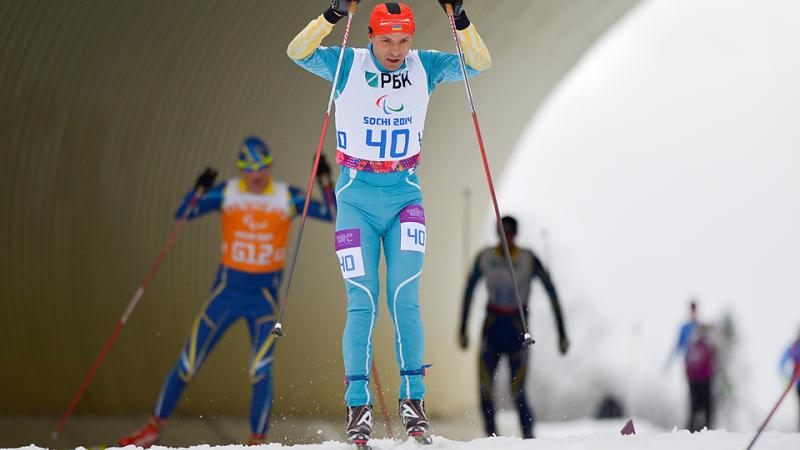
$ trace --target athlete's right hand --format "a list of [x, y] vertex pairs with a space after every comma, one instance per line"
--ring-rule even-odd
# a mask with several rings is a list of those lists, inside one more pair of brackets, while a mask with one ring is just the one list
[[195, 185], [195, 190], [202, 189], [204, 192], [209, 190], [214, 185], [218, 172], [214, 168], [208, 167], [198, 176]]
[[347, 15], [350, 7], [351, 3], [355, 2], [357, 5], [362, 0], [331, 0], [331, 8], [338, 13], [342, 15]]
[[469, 339], [467, 334], [465, 331], [461, 331], [459, 335], [459, 344], [462, 350], [467, 349], [469, 344]]

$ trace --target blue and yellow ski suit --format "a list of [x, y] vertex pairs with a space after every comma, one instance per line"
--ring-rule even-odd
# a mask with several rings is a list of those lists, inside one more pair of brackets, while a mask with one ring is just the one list
[[[213, 211], [221, 211], [223, 234], [222, 259], [208, 299], [194, 319], [189, 338], [175, 366], [166, 378], [154, 409], [154, 416], [162, 421], [171, 415], [187, 383], [195, 376], [210, 353], [228, 328], [240, 319], [246, 320], [251, 339], [252, 351], [249, 369], [253, 387], [253, 393], [250, 418], [251, 430], [254, 435], [265, 435], [268, 431], [272, 397], [272, 365], [275, 339], [271, 334], [278, 308], [278, 290], [280, 285], [290, 222], [304, 206], [305, 192], [273, 180], [262, 194], [247, 194], [243, 181], [233, 179], [217, 185], [202, 196], [187, 218], [193, 219]], [[308, 215], [331, 222], [332, 216], [327, 207], [320, 202], [312, 201]], [[182, 217], [193, 195], [190, 191], [176, 213], [176, 217]]]

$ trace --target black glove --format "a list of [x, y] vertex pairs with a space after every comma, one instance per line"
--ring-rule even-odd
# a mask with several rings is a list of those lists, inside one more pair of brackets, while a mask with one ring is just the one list
[[569, 341], [568, 339], [565, 335], [561, 335], [559, 341], [559, 350], [562, 355], [566, 354], [569, 348]]
[[218, 172], [214, 169], [208, 166], [198, 177], [195, 184], [195, 190], [202, 189], [205, 193], [214, 185]]
[[324, 12], [325, 19], [329, 22], [334, 24], [343, 17], [347, 15], [352, 2], [360, 3], [361, 0], [331, 0], [330, 8]]
[[455, 26], [456, 25], [456, 30], [461, 31], [467, 29], [471, 23], [464, 10], [463, 9], [463, 0], [437, 0], [446, 12], [445, 4], [450, 4], [453, 6]]
[[463, 349], [467, 349], [469, 344], [469, 339], [467, 334], [466, 331], [461, 331], [459, 334], [459, 344], [462, 350]]
[[320, 154], [320, 158], [316, 173], [317, 178], [330, 177], [331, 171], [330, 167], [328, 163], [324, 154]]
[[442, 8], [446, 11], [445, 3], [450, 3], [453, 7], [454, 17], [460, 16], [463, 11], [463, 0], [438, 0]]

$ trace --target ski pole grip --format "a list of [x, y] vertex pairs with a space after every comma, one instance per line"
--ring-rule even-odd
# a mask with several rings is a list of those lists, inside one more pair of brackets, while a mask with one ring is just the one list
[[452, 3], [447, 2], [446, 1], [444, 5], [445, 7], [445, 11], [448, 16], [454, 16], [454, 11]]
[[351, 0], [348, 10], [349, 15], [350, 14], [354, 14], [356, 10], [357, 5], [357, 1], [353, 0]]

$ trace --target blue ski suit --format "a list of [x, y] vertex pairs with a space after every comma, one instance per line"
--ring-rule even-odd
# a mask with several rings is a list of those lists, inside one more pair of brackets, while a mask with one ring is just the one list
[[[781, 359], [780, 366], [787, 376], [791, 378], [793, 376], [795, 368], [800, 364], [800, 340], [799, 340], [786, 349]], [[798, 380], [797, 385], [798, 392], [800, 393], [800, 380]]]
[[[382, 245], [387, 269], [386, 283], [387, 303], [394, 330], [396, 361], [401, 379], [398, 391], [399, 399], [421, 399], [425, 396], [424, 375], [424, 338], [418, 292], [424, 257], [426, 235], [422, 193], [415, 170], [418, 154], [413, 158], [394, 161], [376, 158], [352, 157], [345, 151], [362, 142], [366, 131], [366, 146], [380, 147], [381, 156], [388, 152], [403, 154], [422, 140], [421, 122], [415, 119], [411, 130], [381, 127], [383, 121], [389, 122], [405, 106], [388, 102], [394, 94], [403, 95], [402, 90], [426, 88], [427, 92], [414, 91], [417, 99], [423, 96], [425, 103], [437, 84], [463, 80], [458, 57], [454, 54], [432, 51], [412, 51], [398, 70], [391, 72], [382, 67], [374, 55], [371, 44], [368, 49], [345, 48], [342, 66], [335, 90], [337, 131], [337, 161], [342, 167], [335, 189], [338, 212], [336, 220], [336, 249], [345, 283], [348, 301], [346, 325], [343, 336], [343, 356], [347, 386], [345, 400], [348, 406], [372, 405], [373, 397], [369, 384], [372, 355], [372, 336], [378, 315], [379, 283], [378, 269]], [[302, 68], [333, 83], [341, 47], [323, 47], [317, 45], [333, 26], [321, 16], [309, 24], [289, 46], [289, 56]], [[351, 102], [359, 95], [374, 95], [375, 101], [363, 103], [365, 108], [383, 108], [363, 117], [343, 117], [341, 102]], [[475, 76], [480, 71], [468, 66], [468, 76]], [[395, 84], [394, 88], [381, 89], [389, 80]], [[353, 124], [349, 130], [340, 129], [345, 121]], [[481, 42], [476, 33], [469, 42]], [[475, 33], [472, 25], [464, 32]], [[412, 108], [406, 103], [405, 115]], [[391, 136], [391, 144], [387, 144], [387, 136]], [[488, 59], [488, 50], [482, 54]]]
[[675, 350], [675, 354], [685, 356], [688, 347], [690, 343], [696, 328], [697, 328], [698, 322], [694, 319], [682, 325], [679, 331], [679, 336], [677, 344]]
[[[780, 366], [782, 370], [784, 370], [787, 376], [791, 377], [794, 375], [794, 371], [800, 364], [800, 339], [799, 339], [789, 347], [785, 352], [781, 360]], [[795, 385], [798, 396], [798, 400], [800, 400], [800, 378]], [[798, 422], [798, 430], [800, 430], [800, 422]]]
[[[194, 319], [189, 338], [174, 367], [165, 380], [153, 412], [156, 418], [164, 420], [171, 415], [187, 383], [195, 376], [210, 353], [229, 327], [242, 318], [246, 321], [251, 339], [252, 352], [249, 369], [253, 390], [250, 418], [251, 431], [255, 435], [264, 435], [268, 432], [272, 397], [272, 365], [275, 340], [271, 333], [278, 308], [278, 291], [281, 281], [285, 248], [285, 238], [288, 234], [290, 221], [304, 207], [305, 193], [299, 189], [273, 180], [263, 194], [247, 194], [243, 182], [235, 179], [222, 183], [205, 193], [188, 216], [190, 220], [213, 211], [221, 211], [223, 223], [223, 257], [207, 300]], [[308, 215], [323, 220], [332, 221], [332, 215], [324, 203], [312, 201]], [[193, 195], [190, 191], [176, 213], [176, 218], [182, 217]], [[262, 203], [254, 212], [247, 209], [248, 200]], [[251, 248], [248, 237], [261, 243]], [[234, 205], [230, 197], [236, 197], [243, 200]], [[275, 241], [269, 241], [275, 236], [279, 238]]]

